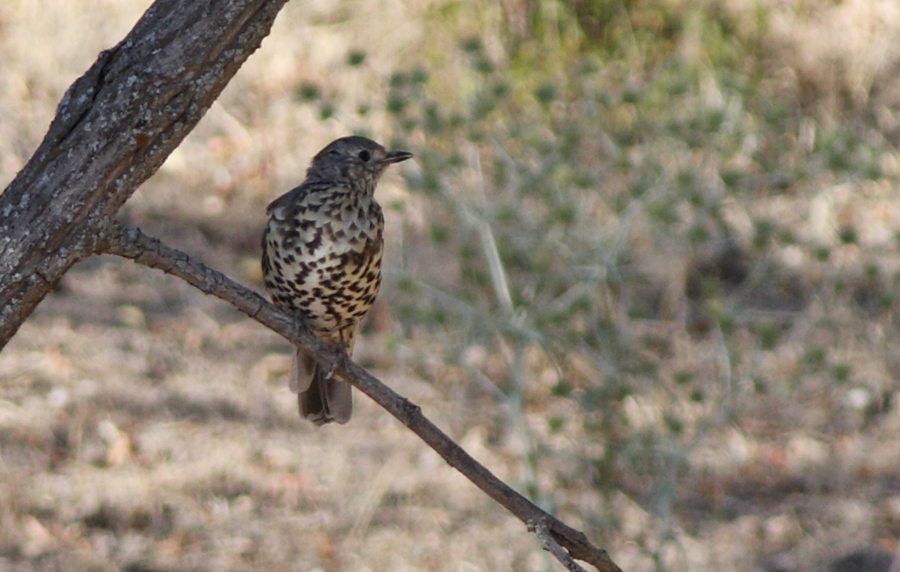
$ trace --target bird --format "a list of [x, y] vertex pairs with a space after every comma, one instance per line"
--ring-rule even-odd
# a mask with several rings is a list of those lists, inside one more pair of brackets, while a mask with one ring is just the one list
[[[349, 357], [352, 353], [359, 323], [375, 301], [382, 280], [381, 265], [384, 247], [384, 215], [373, 194], [380, 179], [389, 166], [412, 158], [412, 153], [405, 151], [389, 151], [373, 140], [359, 136], [349, 136], [334, 140], [315, 155], [301, 184], [269, 203], [266, 211], [269, 219], [262, 238], [262, 266], [264, 282], [276, 306], [295, 316], [301, 316], [319, 339], [330, 344], [342, 344]], [[335, 379], [304, 349], [297, 347], [293, 358], [289, 381], [289, 388], [298, 395], [299, 415], [319, 426], [332, 422], [347, 423], [352, 416], [352, 393], [350, 384]]]

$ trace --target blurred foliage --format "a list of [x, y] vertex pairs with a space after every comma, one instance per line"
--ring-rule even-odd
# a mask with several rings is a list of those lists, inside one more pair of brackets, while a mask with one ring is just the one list
[[[439, 57], [461, 64], [458, 83], [430, 77], [428, 60], [394, 71], [387, 82], [384, 108], [398, 127], [391, 146], [414, 151], [419, 169], [404, 170], [409, 190], [427, 199], [428, 231], [421, 237], [453, 262], [436, 268], [407, 251], [393, 307], [408, 328], [442, 329], [451, 340], [444, 357], [490, 387], [508, 415], [499, 424], [526, 443], [523, 488], [544, 506], [556, 507], [552, 489], [538, 486], [537, 472], [554, 474], [558, 482], [596, 488], [609, 503], [622, 490], [661, 518], [647, 549], [659, 561], [678, 494], [677, 480], [688, 471], [690, 449], [710, 431], [733, 423], [743, 397], [796, 389], [808, 375], [844, 383], [854, 374], [850, 364], [831, 355], [829, 343], [810, 344], [797, 358], [797, 370], [781, 379], [772, 379], [759, 361], [794, 335], [794, 322], [815, 297], [828, 303], [841, 299], [872, 316], [894, 308], [896, 279], [872, 272], [857, 279], [820, 278], [835, 249], [859, 242], [853, 224], [840, 228], [835, 244], [824, 244], [753, 205], [779, 195], [813, 198], [821, 184], [882, 179], [881, 156], [887, 146], [869, 121], [826, 120], [764, 80], [774, 74], [772, 54], [762, 49], [767, 16], [760, 10], [755, 21], [740, 21], [715, 1], [695, 3], [655, 0], [503, 1], [502, 33], [493, 38], [482, 28]], [[470, 360], [471, 347], [501, 357], [506, 367], [492, 369]], [[617, 526], [614, 512], [580, 515], [601, 531]], [[818, 278], [785, 264], [782, 254], [790, 247], [802, 257]], [[551, 436], [563, 432], [573, 440], [562, 449]], [[735, 224], [734, 211], [746, 216], [748, 224]], [[349, 65], [364, 61], [364, 54], [354, 54]], [[455, 15], [450, 5], [440, 16]]]

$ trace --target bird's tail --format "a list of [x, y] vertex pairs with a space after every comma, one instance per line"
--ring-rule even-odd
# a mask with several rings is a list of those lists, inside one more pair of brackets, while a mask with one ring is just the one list
[[[352, 386], [348, 383], [331, 378], [328, 371], [317, 363], [310, 354], [297, 347], [292, 366], [289, 381], [290, 390], [298, 394], [299, 411], [301, 416], [319, 426], [332, 422], [343, 424], [349, 421], [352, 415]], [[352, 355], [355, 326], [341, 330], [336, 336], [322, 336], [323, 341], [331, 343], [343, 342], [348, 355]]]

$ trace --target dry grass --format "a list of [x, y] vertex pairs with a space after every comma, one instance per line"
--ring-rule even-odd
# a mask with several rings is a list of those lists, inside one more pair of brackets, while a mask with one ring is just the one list
[[[76, 267], [0, 355], [0, 570], [422, 570], [548, 570], [548, 560], [522, 526], [495, 506], [380, 410], [361, 398], [352, 424], [316, 430], [297, 419], [293, 396], [285, 388], [289, 349], [278, 337], [176, 281], [116, 259], [90, 259]], [[563, 518], [602, 543], [625, 570], [823, 570], [845, 553], [893, 554], [900, 528], [900, 353], [896, 309], [866, 305], [874, 286], [866, 269], [877, 264], [883, 277], [895, 277], [900, 267], [896, 237], [900, 208], [892, 178], [900, 172], [896, 153], [879, 158], [885, 178], [860, 184], [823, 171], [808, 193], [739, 197], [728, 203], [727, 218], [743, 242], [752, 241], [753, 222], [762, 216], [792, 229], [800, 239], [832, 249], [827, 263], [797, 245], [774, 249], [773, 260], [801, 284], [810, 301], [792, 315], [790, 332], [770, 351], [750, 336], [730, 348], [745, 357], [729, 363], [721, 339], [686, 335], [681, 287], [689, 261], [683, 250], [660, 251], [646, 238], [648, 221], [622, 226], [621, 234], [649, 272], [671, 287], [666, 319], [627, 321], [630, 339], [668, 341], [659, 378], [694, 370], [712, 395], [730, 395], [720, 384], [749, 385], [754, 378], [783, 381], [761, 395], [745, 389], [720, 424], [692, 436], [689, 473], [679, 475], [666, 512], [660, 491], [639, 480], [606, 497], [590, 486], [592, 475], [572, 474], [576, 457], [596, 455], [597, 444], [571, 400], [548, 399], [556, 370], [536, 347], [526, 355], [532, 378], [524, 416], [535, 437], [556, 453], [533, 477]], [[448, 67], [435, 80], [449, 95], [458, 63], [439, 51], [454, 42], [456, 32], [438, 18], [440, 2], [327, 2], [290, 3], [268, 38], [190, 137], [125, 207], [123, 217], [244, 281], [260, 287], [257, 243], [267, 202], [299, 180], [312, 153], [334, 137], [362, 128], [377, 136], [392, 130], [388, 116], [376, 108], [367, 116], [341, 115], [323, 122], [297, 95], [304, 82], [314, 82], [344, 110], [363, 100], [380, 105], [384, 81], [395, 67], [422, 54]], [[762, 82], [773, 95], [807, 100], [825, 125], [844, 120], [846, 102], [871, 110], [885, 135], [895, 130], [897, 38], [900, 17], [892, 0], [772, 4], [766, 49], [781, 59], [781, 73]], [[62, 93], [102, 50], [120, 40], [149, 2], [5, 0], [0, 10], [0, 184], [10, 181], [40, 140]], [[505, 427], [504, 409], [459, 366], [443, 362], [447, 333], [402, 329], [391, 308], [404, 295], [389, 280], [355, 356], [401, 393], [412, 399], [473, 454], [515, 486], [529, 481], [521, 436]], [[388, 210], [390, 273], [408, 259], [446, 258], [446, 269], [454, 268], [451, 254], [415, 241], [428, 232], [428, 202], [407, 192], [395, 174], [381, 183], [381, 202], [404, 207]], [[672, 389], [662, 384], [623, 401], [622, 407], [634, 430], [662, 425]], [[461, 363], [503, 378], [506, 359], [473, 343]], [[684, 420], [710, 418], [723, 403], [683, 404]], [[499, 14], [483, 6], [487, 48], [496, 51]], [[828, 348], [826, 365], [810, 374], [810, 348]], [[359, 69], [343, 65], [352, 48], [364, 48], [369, 56]], [[724, 2], [751, 23], [758, 3]], [[570, 419], [561, 432], [547, 429], [551, 415]], [[838, 280], [853, 294], [822, 296]], [[611, 510], [619, 519], [615, 531], [597, 516]], [[842, 244], [840, 230], [858, 230], [856, 244]], [[841, 364], [851, 364], [848, 380], [834, 381]], [[590, 369], [574, 354], [564, 367]], [[674, 540], [651, 559], [660, 537]]]

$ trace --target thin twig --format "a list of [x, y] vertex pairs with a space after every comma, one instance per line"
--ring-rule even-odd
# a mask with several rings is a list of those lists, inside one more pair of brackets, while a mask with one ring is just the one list
[[586, 570], [577, 563], [552, 535], [545, 520], [542, 519], [535, 522], [528, 523], [528, 528], [537, 535], [544, 549], [552, 554], [571, 572], [586, 572]]
[[329, 346], [315, 337], [303, 322], [272, 305], [261, 296], [220, 273], [190, 258], [187, 254], [167, 246], [138, 229], [115, 226], [98, 240], [99, 252], [117, 255], [180, 278], [204, 292], [223, 300], [291, 342], [312, 352], [319, 363], [331, 370], [336, 377], [350, 383], [407, 426], [449, 463], [483, 491], [515, 515], [532, 530], [539, 532], [531, 523], [538, 523], [563, 549], [553, 554], [570, 570], [575, 570], [566, 562], [574, 558], [591, 564], [601, 572], [622, 572], [605, 551], [594, 546], [584, 535], [544, 511], [507, 485], [474, 459], [423, 415], [419, 407], [393, 391], [365, 370], [351, 361], [339, 348]]
[[[525, 487], [534, 502], [541, 503], [542, 499], [537, 480], [537, 454], [532, 433], [525, 417], [524, 406], [526, 389], [525, 360], [525, 345], [519, 338], [513, 341], [511, 370], [513, 383], [512, 388], [504, 401], [510, 421], [519, 435], [525, 452]], [[525, 323], [525, 315], [517, 317], [506, 273], [492, 229], [487, 219], [481, 218], [478, 223], [483, 252], [488, 266], [498, 305], [509, 323], [517, 327]], [[478, 187], [483, 206], [487, 205], [481, 156], [477, 148], [473, 144], [472, 152]]]

